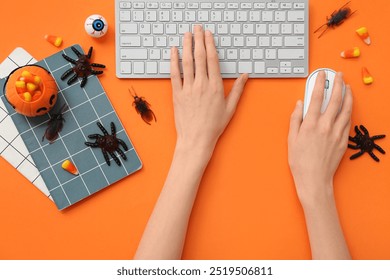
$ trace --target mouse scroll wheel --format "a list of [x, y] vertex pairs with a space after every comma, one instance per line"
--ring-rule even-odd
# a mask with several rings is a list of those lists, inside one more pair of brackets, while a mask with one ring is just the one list
[[325, 89], [329, 89], [329, 81], [330, 80], [326, 79], [325, 84]]

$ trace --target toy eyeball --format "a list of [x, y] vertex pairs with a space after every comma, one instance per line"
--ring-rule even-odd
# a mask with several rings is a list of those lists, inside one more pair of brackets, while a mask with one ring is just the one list
[[85, 29], [88, 34], [93, 37], [98, 38], [103, 37], [107, 32], [108, 28], [108, 24], [106, 20], [103, 16], [96, 14], [95, 14], [88, 17], [85, 22]]
[[55, 81], [51, 74], [45, 69], [39, 66], [33, 65], [21, 67], [15, 70], [9, 75], [5, 85], [4, 86], [6, 100], [7, 100], [17, 113], [30, 117], [39, 116], [48, 113], [56, 103], [57, 99], [58, 89]]

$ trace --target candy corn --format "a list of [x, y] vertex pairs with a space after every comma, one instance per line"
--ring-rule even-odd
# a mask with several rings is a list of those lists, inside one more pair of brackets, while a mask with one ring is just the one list
[[48, 42], [57, 47], [60, 47], [63, 41], [64, 40], [60, 37], [52, 35], [45, 35], [45, 38]]
[[341, 57], [346, 58], [356, 58], [360, 56], [360, 49], [358, 47], [354, 47], [354, 48], [346, 50], [341, 52]]
[[373, 83], [373, 78], [369, 72], [368, 71], [366, 67], [363, 67], [362, 70], [362, 75], [363, 83], [367, 85], [369, 85]]
[[[41, 90], [42, 84], [42, 80], [40, 76], [34, 75], [28, 71], [23, 71], [21, 75], [15, 83], [15, 86], [17, 91], [19, 95], [24, 101], [29, 102], [35, 101], [40, 98], [42, 94]], [[36, 97], [34, 96], [37, 95]]]
[[356, 32], [361, 39], [368, 45], [372, 44], [371, 43], [371, 39], [369, 35], [368, 31], [366, 27], [361, 27], [356, 30]]
[[32, 96], [30, 92], [25, 92], [23, 95], [24, 100], [27, 102], [31, 102], [32, 98]]
[[69, 160], [65, 160], [62, 164], [62, 168], [70, 173], [74, 175], [78, 175], [79, 174], [77, 169], [73, 163]]

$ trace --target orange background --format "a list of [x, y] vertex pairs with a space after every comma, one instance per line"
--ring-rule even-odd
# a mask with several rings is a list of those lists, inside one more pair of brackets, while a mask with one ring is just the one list
[[[114, 0], [1, 1], [0, 8], [0, 24], [1, 28], [0, 60], [4, 59], [15, 47], [23, 47], [39, 60], [59, 51], [43, 39], [45, 34], [55, 34], [64, 37], [63, 48], [78, 43], [86, 50], [91, 46], [95, 48], [93, 61], [108, 65], [100, 79], [145, 165], [142, 170], [62, 212], [58, 211], [54, 204], [4, 160], [0, 157], [0, 259], [131, 259], [165, 180], [175, 143], [175, 135], [170, 80], [120, 80], [115, 77], [115, 40]], [[305, 79], [252, 79], [248, 83], [235, 116], [219, 143], [202, 181], [190, 222], [183, 258], [189, 259], [310, 259], [310, 251], [303, 213], [295, 192], [287, 161], [287, 136], [290, 115], [298, 99], [303, 99]], [[311, 32], [326, 21], [326, 16], [344, 4], [346, 0], [319, 1], [310, 0], [310, 72], [320, 67], [327, 67], [344, 72], [346, 81], [351, 84], [354, 94], [353, 125], [364, 124], [372, 134], [390, 134], [389, 122], [390, 118], [390, 93], [388, 81], [389, 40], [388, 19], [390, 12], [390, 1], [352, 1], [350, 7], [357, 12], [341, 26], [329, 31], [320, 39]], [[382, 162], [376, 163], [366, 154], [353, 162], [347, 158], [355, 152], [348, 149], [335, 178], [335, 194], [341, 222], [352, 256], [358, 259], [390, 259], [390, 156], [377, 153]], [[127, 90], [131, 85], [150, 102], [158, 120], [150, 126], [146, 125], [132, 107], [132, 99]], [[86, 34], [83, 27], [86, 17], [95, 13], [103, 15], [109, 23], [109, 31], [105, 38], [95, 39]], [[368, 47], [355, 35], [355, 28], [367, 26], [374, 43]], [[356, 46], [360, 47], [362, 54], [359, 59], [347, 60], [340, 58], [340, 51]], [[371, 86], [362, 84], [360, 73], [362, 65], [369, 69], [375, 80]], [[390, 153], [389, 140], [385, 138], [377, 142]], [[234, 81], [226, 79], [225, 84], [228, 90]]]

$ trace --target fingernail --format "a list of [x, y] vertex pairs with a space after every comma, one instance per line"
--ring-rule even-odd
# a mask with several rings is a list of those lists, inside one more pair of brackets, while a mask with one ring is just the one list
[[212, 36], [212, 35], [211, 31], [207, 30], [205, 32], [206, 37], [207, 36]]

